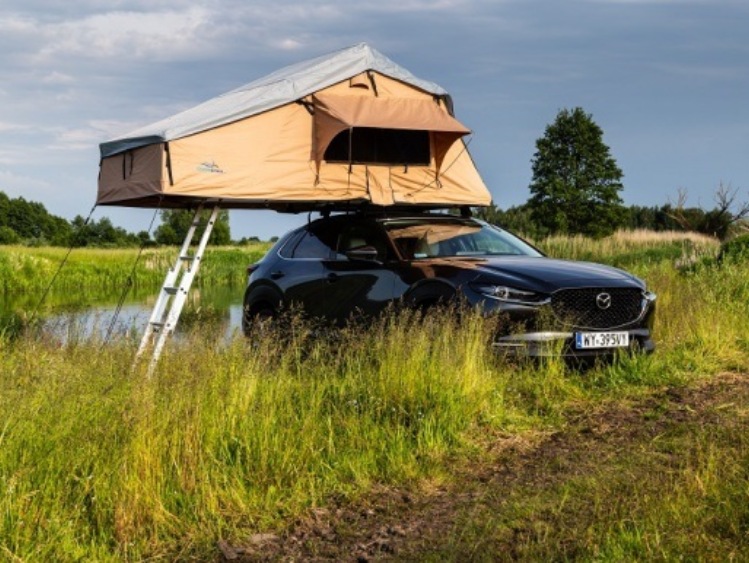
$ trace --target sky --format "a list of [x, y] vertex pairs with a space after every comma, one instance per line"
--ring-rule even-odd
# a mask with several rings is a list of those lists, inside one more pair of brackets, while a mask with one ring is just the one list
[[[749, 201], [749, 2], [743, 0], [366, 0], [106, 0], [4, 0], [0, 8], [0, 192], [43, 203], [51, 213], [68, 218], [87, 215], [95, 203], [100, 143], [161, 119], [261, 77], [281, 67], [364, 41], [419, 77], [440, 84], [453, 96], [456, 117], [474, 131], [468, 147], [498, 207], [523, 204], [530, 197], [531, 165], [536, 141], [562, 108], [582, 107], [604, 131], [604, 140], [624, 174], [622, 197], [626, 205], [660, 205], [677, 200], [680, 190], [686, 192], [689, 204], [712, 208], [714, 192], [722, 184], [738, 191], [738, 201]], [[230, 212], [232, 236], [270, 238], [306, 221], [306, 216], [249, 210]], [[117, 225], [136, 232], [147, 229], [154, 211], [107, 207], [94, 211], [94, 220], [107, 216]]]

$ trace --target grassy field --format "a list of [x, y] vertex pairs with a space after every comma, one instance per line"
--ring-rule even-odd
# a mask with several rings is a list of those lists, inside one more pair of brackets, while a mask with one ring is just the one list
[[[121, 288], [131, 279], [134, 287], [152, 288], [161, 284], [167, 271], [175, 262], [178, 252], [177, 247], [168, 247], [145, 249], [140, 256], [138, 249], [72, 249], [62, 270], [60, 266], [68, 253], [68, 249], [55, 247], [33, 248], [18, 246], [0, 246], [0, 291], [7, 294], [37, 293], [45, 291], [53, 277], [59, 272], [53, 286], [58, 290], [92, 290], [112, 293]], [[201, 284], [219, 283], [231, 286], [241, 286], [246, 280], [246, 266], [258, 260], [268, 248], [268, 243], [258, 243], [240, 247], [208, 247], [196, 283]]]
[[[658, 296], [657, 353], [649, 357], [630, 357], [581, 373], [553, 361], [538, 365], [508, 363], [493, 356], [487, 345], [493, 322], [476, 315], [417, 318], [392, 315], [365, 329], [350, 329], [322, 339], [310, 325], [291, 319], [283, 332], [269, 332], [249, 343], [239, 338], [228, 343], [197, 326], [181, 345], [169, 347], [152, 379], [131, 364], [136, 343], [84, 341], [63, 347], [36, 337], [0, 340], [0, 557], [10, 561], [73, 560], [216, 559], [218, 540], [246, 546], [257, 533], [278, 533], [320, 511], [364, 504], [380, 489], [406, 489], [418, 496], [435, 489], [454, 491], [457, 499], [470, 489], [476, 502], [451, 508], [449, 523], [435, 529], [428, 553], [432, 560], [524, 558], [602, 560], [643, 559], [738, 560], [749, 559], [749, 395], [721, 398], [704, 419], [672, 418], [648, 434], [640, 426], [665, 417], [677, 400], [729, 373], [749, 373], [749, 264], [711, 261], [718, 246], [711, 240], [658, 237], [637, 233], [601, 240], [555, 239], [539, 243], [549, 254], [616, 263], [647, 279]], [[522, 454], [508, 459], [525, 470], [526, 481], [491, 490], [492, 478], [473, 479], [497, 468], [496, 446], [510, 441]], [[620, 443], [598, 442], [580, 430], [583, 420], [622, 421]], [[29, 250], [22, 260], [30, 264], [47, 257]], [[117, 251], [107, 251], [95, 260], [103, 263]], [[682, 403], [695, 410], [700, 404], [683, 398]], [[509, 540], [512, 551], [498, 552]]]

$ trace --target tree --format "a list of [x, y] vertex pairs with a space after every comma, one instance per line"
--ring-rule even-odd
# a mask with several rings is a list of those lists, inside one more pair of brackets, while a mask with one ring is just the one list
[[737, 225], [742, 225], [749, 214], [749, 200], [742, 203], [737, 202], [738, 190], [720, 183], [714, 195], [715, 208], [707, 211], [701, 208], [686, 208], [687, 192], [680, 188], [676, 205], [670, 211], [670, 217], [680, 225], [684, 230], [698, 232], [724, 240], [730, 236]]
[[[167, 245], [180, 245], [184, 240], [194, 217], [194, 211], [188, 210], [165, 210], [161, 212], [162, 223], [155, 231], [154, 238], [158, 244]], [[228, 211], [224, 210], [219, 212], [219, 214], [210, 237], [210, 243], [217, 245], [226, 245], [231, 244], [231, 238]], [[210, 213], [209, 209], [201, 212], [201, 224], [196, 231], [194, 240], [199, 240]]]
[[2, 225], [0, 225], [0, 245], [4, 245], [17, 244], [21, 242], [21, 238], [19, 236], [12, 228]]
[[625, 213], [619, 193], [623, 188], [621, 181], [623, 174], [603, 140], [603, 132], [590, 116], [579, 107], [572, 110], [564, 109], [559, 112], [554, 122], [546, 128], [544, 136], [536, 141], [537, 150], [532, 160], [533, 179], [530, 188], [532, 196], [529, 202], [534, 222], [549, 233], [581, 234], [597, 237], [609, 235], [624, 221]]
[[538, 227], [533, 220], [531, 216], [531, 210], [527, 203], [522, 205], [509, 207], [505, 210], [500, 209], [492, 202], [489, 206], [479, 208], [477, 212], [478, 218], [500, 227], [514, 232], [517, 234], [535, 239], [542, 238]]
[[86, 223], [86, 220], [78, 214], [71, 223], [75, 231], [71, 238], [71, 245], [78, 247], [117, 247], [136, 246], [139, 242], [138, 238], [124, 229], [119, 227], [115, 227], [108, 217], [103, 217], [97, 221], [93, 220]]
[[0, 226], [6, 227], [13, 230], [22, 241], [59, 245], [67, 245], [71, 231], [71, 225], [67, 220], [50, 214], [41, 203], [30, 202], [21, 197], [11, 199], [4, 193], [0, 191]]

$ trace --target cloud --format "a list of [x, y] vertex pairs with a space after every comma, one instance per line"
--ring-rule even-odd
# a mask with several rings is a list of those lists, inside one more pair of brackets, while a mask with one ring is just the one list
[[102, 142], [115, 136], [125, 130], [131, 130], [137, 125], [131, 122], [112, 120], [91, 120], [81, 127], [63, 128], [51, 128], [47, 130], [47, 135], [52, 138], [46, 148], [58, 151], [67, 151], [90, 150], [97, 147]]
[[[170, 60], [191, 57], [199, 57], [207, 51], [212, 51], [212, 41], [226, 25], [217, 17], [219, 13], [197, 6], [187, 8], [147, 12], [129, 11], [116, 11], [92, 14], [79, 18], [51, 21], [16, 15], [0, 18], [0, 34], [9, 38], [17, 45], [12, 50], [19, 52], [33, 64], [45, 64], [70, 56], [96, 60], [107, 59], [116, 60], [122, 58], [126, 60], [141, 59]], [[61, 74], [54, 77], [59, 79], [66, 75]]]
[[298, 49], [302, 46], [301, 42], [295, 39], [290, 38], [281, 39], [277, 44], [278, 47], [283, 50], [294, 50]]
[[97, 145], [102, 139], [101, 131], [94, 128], [85, 127], [83, 128], [76, 128], [59, 131], [48, 147], [49, 149], [56, 150], [72, 151], [81, 150], [88, 150]]
[[75, 80], [71, 75], [56, 71], [52, 71], [42, 78], [41, 81], [46, 84], [51, 85], [66, 85], [74, 82]]
[[[25, 190], [46, 190], [53, 186], [48, 182], [35, 177], [17, 174], [8, 170], [4, 170], [0, 169], [0, 191], [4, 191], [9, 195], [17, 194], [22, 195]], [[4, 163], [5, 155], [0, 150], [0, 163]]]
[[25, 126], [15, 123], [4, 122], [0, 121], [0, 133], [4, 133], [22, 130]]
[[[435, 11], [446, 12], [458, 12], [465, 13], [470, 10], [473, 3], [466, 0], [405, 0], [399, 1], [383, 1], [367, 5], [363, 4], [360, 11], [385, 12], [389, 13], [406, 12], [431, 12]], [[502, 2], [494, 2], [495, 7]]]

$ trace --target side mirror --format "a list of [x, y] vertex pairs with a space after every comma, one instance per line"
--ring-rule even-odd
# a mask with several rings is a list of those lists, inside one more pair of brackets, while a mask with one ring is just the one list
[[354, 249], [345, 252], [346, 257], [351, 260], [372, 261], [377, 261], [378, 255], [377, 249], [372, 246], [365, 246]]

